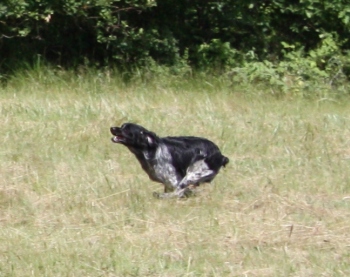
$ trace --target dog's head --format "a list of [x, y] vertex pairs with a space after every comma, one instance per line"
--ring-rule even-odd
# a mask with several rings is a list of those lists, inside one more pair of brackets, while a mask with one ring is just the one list
[[112, 142], [122, 144], [128, 147], [143, 149], [148, 149], [154, 147], [156, 147], [158, 142], [158, 138], [155, 133], [149, 131], [143, 127], [139, 125], [131, 123], [125, 123], [120, 127], [111, 127], [110, 130], [113, 135]]

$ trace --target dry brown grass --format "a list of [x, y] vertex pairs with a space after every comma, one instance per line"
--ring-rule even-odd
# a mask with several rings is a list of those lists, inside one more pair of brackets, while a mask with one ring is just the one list
[[[82, 79], [45, 85], [43, 81], [27, 81], [22, 84], [11, 83], [1, 91], [0, 102], [2, 122], [0, 181], [0, 276], [348, 276], [350, 272], [348, 264], [350, 241], [350, 180], [349, 176], [350, 140], [349, 105], [327, 101], [281, 100], [243, 95], [224, 87], [214, 92], [205, 85], [195, 85], [167, 87], [157, 84], [122, 86], [112, 79], [98, 76], [86, 82]], [[110, 143], [109, 126], [130, 120], [142, 124], [161, 135], [191, 135], [204, 136], [214, 140], [231, 160], [229, 166], [218, 175], [213, 184], [202, 187], [198, 196], [190, 199], [160, 201], [152, 198], [152, 192], [162, 187], [149, 181], [133, 157], [122, 147]]]

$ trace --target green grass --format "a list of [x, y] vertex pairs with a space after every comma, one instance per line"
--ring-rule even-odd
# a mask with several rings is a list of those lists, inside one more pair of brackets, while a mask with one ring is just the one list
[[[206, 81], [177, 79], [152, 81], [132, 80], [126, 85], [117, 77], [104, 73], [76, 75], [48, 70], [19, 75], [0, 90], [1, 137], [0, 174], [0, 276], [349, 276], [350, 230], [350, 124], [348, 99], [333, 101], [326, 99], [308, 101], [300, 99], [278, 99], [258, 95], [264, 92], [233, 88], [213, 78]], [[212, 184], [203, 186], [197, 197], [184, 200], [157, 200], [152, 197], [152, 192], [163, 190], [159, 184], [151, 182], [127, 149], [110, 142], [109, 127], [126, 121], [139, 123], [161, 135], [190, 135], [203, 136], [214, 140], [230, 160], [230, 164], [217, 177]]]

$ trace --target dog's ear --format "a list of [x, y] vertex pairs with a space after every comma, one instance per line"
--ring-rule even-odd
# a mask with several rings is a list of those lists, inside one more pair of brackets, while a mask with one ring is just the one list
[[148, 135], [146, 135], [146, 138], [149, 145], [152, 146], [154, 143], [155, 142], [152, 136]]
[[152, 132], [148, 132], [142, 131], [141, 133], [144, 137], [147, 142], [148, 146], [152, 147], [156, 145], [157, 141], [157, 136]]

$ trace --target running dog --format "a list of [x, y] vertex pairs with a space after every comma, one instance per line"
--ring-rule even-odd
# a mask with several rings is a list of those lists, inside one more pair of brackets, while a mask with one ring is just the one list
[[144, 171], [148, 174], [149, 178], [164, 185], [164, 193], [154, 193], [154, 196], [160, 198], [181, 197], [188, 197], [191, 193], [189, 185], [198, 186], [202, 183], [211, 182], [219, 172], [221, 167], [225, 167], [228, 163], [229, 159], [222, 155], [217, 145], [210, 141], [204, 138], [189, 136], [167, 137], [161, 137], [139, 125], [131, 123], [125, 123], [120, 127], [111, 127], [110, 130], [113, 135], [112, 142], [121, 144], [125, 146], [135, 155]]

